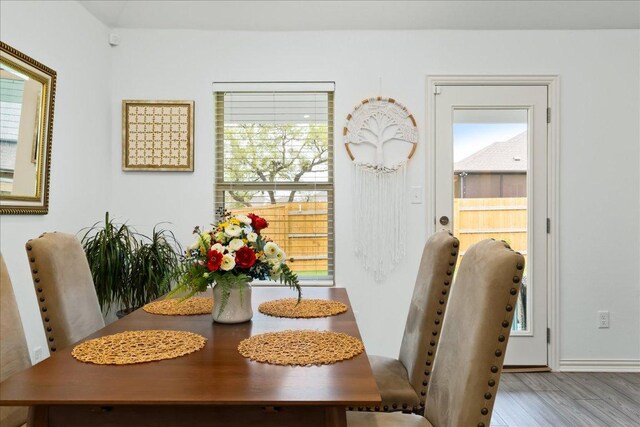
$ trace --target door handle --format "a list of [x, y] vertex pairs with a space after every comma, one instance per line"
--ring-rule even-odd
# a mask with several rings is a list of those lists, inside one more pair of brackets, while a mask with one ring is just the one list
[[440, 224], [443, 225], [447, 225], [449, 222], [449, 218], [446, 216], [441, 216], [439, 220]]

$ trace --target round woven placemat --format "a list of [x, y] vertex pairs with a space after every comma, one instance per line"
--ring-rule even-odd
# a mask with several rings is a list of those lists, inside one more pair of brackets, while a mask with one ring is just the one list
[[279, 365], [298, 365], [302, 366], [330, 364], [353, 358], [364, 351], [363, 343], [358, 339], [347, 334], [327, 331], [299, 330], [287, 330], [285, 331], [260, 334], [241, 341], [238, 347], [240, 354], [254, 361]]
[[180, 302], [180, 298], [170, 299], [166, 299], [149, 303], [143, 306], [143, 310], [151, 314], [166, 315], [192, 315], [211, 314], [213, 307], [213, 298], [209, 297], [192, 297]]
[[72, 356], [83, 362], [105, 365], [122, 365], [148, 362], [175, 358], [189, 354], [204, 348], [206, 339], [198, 334], [184, 331], [156, 330], [145, 330], [143, 331], [129, 331], [106, 336], [84, 342], [76, 346], [72, 351]]
[[347, 311], [347, 306], [340, 302], [331, 300], [315, 299], [303, 299], [298, 303], [296, 298], [288, 298], [264, 302], [259, 305], [258, 309], [261, 313], [275, 317], [296, 318], [308, 318], [327, 317], [337, 315]]

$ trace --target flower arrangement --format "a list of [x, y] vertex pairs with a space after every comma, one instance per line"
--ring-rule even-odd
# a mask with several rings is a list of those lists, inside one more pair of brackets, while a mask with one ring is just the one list
[[264, 280], [271, 279], [287, 285], [298, 292], [298, 301], [301, 297], [301, 290], [297, 276], [286, 264], [284, 251], [275, 243], [261, 233], [269, 225], [265, 219], [255, 214], [235, 215], [225, 212], [223, 221], [213, 225], [212, 230], [201, 230], [198, 226], [193, 230], [197, 237], [195, 241], [188, 249], [171, 278], [177, 282], [177, 287], [168, 295], [185, 294], [183, 300], [206, 290], [209, 286], [218, 285], [222, 288], [222, 299], [219, 312], [222, 313], [228, 301], [232, 288], [237, 288], [241, 292], [253, 279]]

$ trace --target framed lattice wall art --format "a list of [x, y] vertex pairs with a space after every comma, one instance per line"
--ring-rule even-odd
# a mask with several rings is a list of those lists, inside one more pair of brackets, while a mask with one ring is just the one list
[[193, 171], [194, 142], [194, 101], [165, 101], [123, 100], [122, 113], [123, 138], [122, 143], [122, 170], [127, 171]]

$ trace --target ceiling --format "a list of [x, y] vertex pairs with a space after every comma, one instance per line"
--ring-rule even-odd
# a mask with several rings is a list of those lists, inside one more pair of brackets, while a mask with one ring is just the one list
[[356, 30], [487, 29], [505, 30], [526, 29], [640, 29], [640, 1], [397, 1], [147, 1], [107, 1], [79, 0], [81, 4], [98, 19], [111, 28], [228, 30], [271, 31], [339, 30]]

